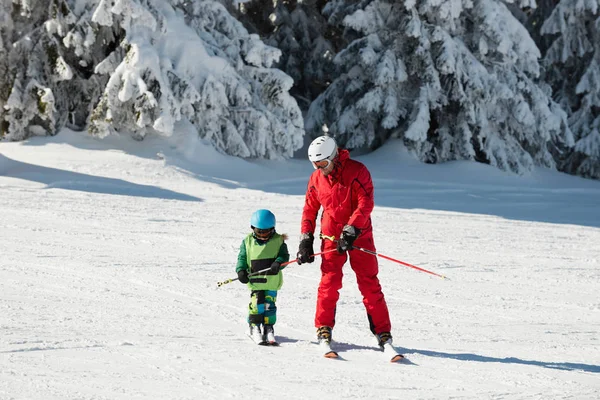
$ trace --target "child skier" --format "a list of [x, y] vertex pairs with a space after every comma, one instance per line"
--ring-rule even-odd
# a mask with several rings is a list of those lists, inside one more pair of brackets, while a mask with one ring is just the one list
[[[274, 335], [273, 325], [276, 321], [276, 296], [283, 283], [282, 269], [281, 264], [289, 260], [288, 248], [285, 242], [288, 236], [279, 234], [275, 230], [276, 220], [274, 215], [270, 210], [260, 209], [251, 214], [251, 226], [252, 232], [245, 237], [241, 244], [236, 267], [236, 271], [240, 282], [247, 285], [251, 292], [251, 300], [248, 307], [249, 336], [258, 344], [265, 345], [277, 345]], [[265, 269], [269, 269], [258, 275], [250, 276], [248, 275]]]

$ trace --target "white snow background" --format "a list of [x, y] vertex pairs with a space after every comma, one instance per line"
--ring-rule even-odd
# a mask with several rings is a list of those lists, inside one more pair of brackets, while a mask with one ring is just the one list
[[55, 137], [0, 144], [0, 399], [515, 399], [595, 399], [600, 398], [600, 183], [541, 169], [521, 177], [468, 161], [429, 165], [416, 162], [398, 141], [357, 159], [369, 166], [374, 180], [376, 206], [372, 215], [376, 247], [381, 253], [447, 276], [446, 280], [379, 258], [380, 278], [391, 315], [395, 343], [410, 361], [395, 365], [383, 359], [371, 334], [354, 275], [347, 264], [337, 313], [334, 342], [342, 360], [324, 359], [316, 347], [313, 320], [320, 264], [291, 265], [284, 270], [285, 283], [278, 296], [278, 321], [274, 329], [281, 344], [279, 348], [256, 346], [245, 336], [248, 289], [237, 281], [218, 288], [216, 283], [236, 276], [234, 269], [239, 245], [249, 230], [250, 215], [258, 208], [270, 208], [277, 216], [277, 231], [291, 235], [288, 244], [293, 259], [297, 249], [304, 190], [312, 168], [308, 160], [247, 161], [222, 155], [196, 140], [196, 134], [180, 125], [172, 139], [148, 137], [142, 142], [115, 136], [100, 140], [66, 130]]

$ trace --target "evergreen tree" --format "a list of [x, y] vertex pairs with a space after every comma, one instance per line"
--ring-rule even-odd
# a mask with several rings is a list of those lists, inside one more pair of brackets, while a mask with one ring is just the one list
[[[21, 140], [33, 135], [54, 135], [65, 125], [75, 129], [84, 129], [93, 102], [98, 100], [105, 79], [94, 75], [93, 67], [105, 57], [120, 39], [117, 32], [88, 24], [85, 17], [93, 8], [91, 2], [72, 4], [65, 0], [21, 0], [13, 2], [4, 1], [2, 40], [4, 44], [5, 59], [3, 78], [0, 82], [0, 117], [3, 135], [10, 140]], [[72, 5], [77, 5], [77, 14], [72, 10]]]
[[[541, 30], [544, 22], [549, 17], [559, 0], [537, 0], [537, 7], [528, 8], [520, 12], [522, 12], [520, 20], [528, 30], [532, 38], [536, 44], [542, 55], [545, 54], [551, 43], [551, 37], [547, 35], [542, 35]], [[515, 8], [511, 8], [513, 11]]]
[[[42, 0], [22, 0], [14, 2], [3, 1], [0, 12], [2, 20], [1, 43], [0, 51], [2, 56], [0, 67], [2, 74], [0, 97], [2, 124], [2, 134], [9, 138], [18, 140], [33, 134], [55, 133], [56, 101], [53, 93], [49, 86], [55, 84], [62, 79], [69, 77], [70, 71], [65, 65], [62, 55], [56, 51], [56, 43], [45, 31], [41, 25], [46, 19], [50, 8]], [[38, 53], [38, 57], [30, 57], [33, 52]], [[54, 65], [59, 67], [54, 75]]]
[[544, 23], [540, 32], [552, 41], [543, 60], [546, 72], [545, 80], [553, 86], [555, 99], [569, 112], [569, 124], [576, 142], [573, 151], [565, 157], [560, 168], [570, 173], [600, 179], [600, 0], [561, 0]]
[[457, 159], [473, 159], [519, 173], [527, 171], [534, 165], [554, 167], [553, 155], [573, 143], [566, 122], [566, 115], [550, 97], [549, 90], [537, 84], [540, 53], [525, 29], [501, 2], [494, 0], [454, 0], [422, 1], [367, 0], [353, 1], [333, 0], [324, 10], [331, 24], [341, 24], [345, 29], [344, 36], [351, 43], [336, 56], [337, 77], [323, 94], [311, 105], [305, 124], [307, 131], [314, 136], [320, 134], [322, 124], [328, 125], [340, 144], [349, 148], [378, 147], [390, 137], [400, 137], [424, 162], [438, 162]]
[[321, 14], [321, 10], [326, 1], [320, 0], [307, 0], [303, 1], [291, 0], [254, 0], [239, 4], [238, 18], [250, 31], [258, 33], [265, 43], [281, 50], [282, 54], [280, 59], [274, 66], [281, 69], [294, 79], [294, 86], [290, 92], [301, 105], [301, 109], [307, 109], [309, 105], [327, 86], [332, 78], [332, 60], [336, 51], [335, 46], [336, 33]]
[[[8, 62], [10, 77], [2, 87], [2, 93], [10, 93], [3, 105], [7, 139], [19, 140], [36, 133], [54, 133], [66, 123], [83, 124], [91, 133], [102, 137], [113, 132], [127, 132], [142, 140], [149, 132], [169, 136], [179, 121], [188, 120], [195, 126], [200, 137], [210, 142], [219, 150], [235, 156], [277, 158], [290, 156], [302, 143], [302, 117], [296, 101], [288, 94], [293, 82], [289, 76], [271, 66], [280, 56], [279, 50], [264, 44], [257, 35], [252, 35], [217, 1], [155, 0], [52, 0], [50, 5], [40, 0], [20, 0], [11, 9], [12, 21], [26, 20], [25, 40], [8, 54], [19, 63]], [[20, 3], [36, 11], [26, 13], [16, 10]], [[7, 42], [18, 44], [14, 34]]]

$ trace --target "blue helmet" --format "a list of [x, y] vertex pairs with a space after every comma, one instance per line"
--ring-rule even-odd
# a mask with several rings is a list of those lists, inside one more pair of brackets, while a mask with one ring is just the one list
[[267, 229], [274, 228], [276, 224], [276, 219], [274, 215], [271, 211], [264, 209], [259, 209], [252, 214], [251, 219], [251, 226], [260, 229]]

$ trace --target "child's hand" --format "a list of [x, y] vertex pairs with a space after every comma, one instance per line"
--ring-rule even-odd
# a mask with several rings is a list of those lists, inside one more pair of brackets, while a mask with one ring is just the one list
[[238, 271], [238, 279], [242, 284], [246, 284], [249, 282], [248, 271], [246, 270], [242, 270]]
[[275, 261], [271, 264], [270, 269], [270, 273], [275, 274], [279, 273], [279, 272], [281, 268], [281, 263], [277, 261]]

